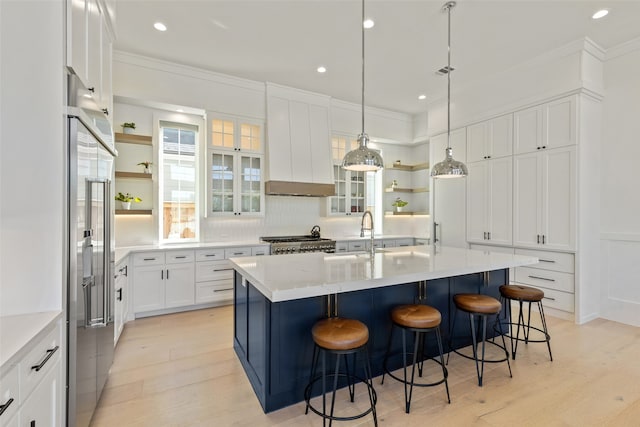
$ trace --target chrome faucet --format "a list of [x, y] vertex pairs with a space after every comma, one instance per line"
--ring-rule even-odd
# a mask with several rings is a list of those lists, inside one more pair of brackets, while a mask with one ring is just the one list
[[[361, 228], [360, 237], [364, 237], [364, 234], [365, 230], [370, 230], [370, 236], [371, 240], [370, 245], [370, 250], [373, 255], [374, 251], [374, 223], [372, 213], [368, 210], [364, 212], [364, 213], [361, 220]], [[365, 227], [365, 219], [368, 215], [369, 216], [370, 222], [370, 227], [368, 228]]]

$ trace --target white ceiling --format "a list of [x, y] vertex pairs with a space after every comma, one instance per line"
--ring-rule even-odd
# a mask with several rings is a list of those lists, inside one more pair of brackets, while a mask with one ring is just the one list
[[[144, 55], [259, 81], [267, 81], [329, 95], [342, 100], [360, 103], [361, 83], [361, 2], [356, 0], [118, 0], [115, 49]], [[588, 37], [605, 49], [640, 36], [640, 0], [612, 1], [460, 0], [452, 12], [452, 80], [453, 91], [498, 71], [518, 64], [580, 38]], [[366, 0], [366, 15], [375, 20], [375, 28], [366, 31], [366, 104], [401, 112], [414, 113], [426, 111], [426, 102], [444, 96], [447, 78], [434, 75], [447, 61], [447, 15], [441, 11], [444, 0]], [[598, 22], [591, 19], [593, 12], [604, 7], [612, 12]], [[154, 30], [152, 24], [161, 20], [169, 29], [163, 33]], [[315, 71], [320, 64], [327, 67], [328, 73], [319, 74]], [[427, 101], [418, 101], [417, 96], [423, 92], [428, 96]]]

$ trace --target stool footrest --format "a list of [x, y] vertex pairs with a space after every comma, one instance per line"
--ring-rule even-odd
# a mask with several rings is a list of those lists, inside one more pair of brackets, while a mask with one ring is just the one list
[[[438, 385], [444, 383], [448, 378], [448, 371], [445, 365], [444, 367], [441, 362], [432, 357], [426, 358], [421, 361], [417, 361], [416, 363], [421, 363], [425, 362], [432, 361], [439, 365], [444, 372], [443, 378], [435, 382], [429, 383], [419, 383], [414, 381], [413, 384], [414, 386], [423, 387], [429, 387]], [[404, 381], [404, 379], [397, 376], [392, 373], [388, 368], [385, 362], [383, 368], [384, 372], [392, 378], [402, 383], [407, 384], [411, 384], [411, 381]], [[394, 357], [401, 356], [401, 353], [389, 354], [388, 358]], [[407, 356], [411, 356], [410, 361], [413, 357], [413, 353], [407, 353]]]
[[[477, 360], [472, 356], [466, 355], [459, 350], [461, 349], [451, 349], [450, 351], [462, 357], [466, 358], [470, 360]], [[503, 358], [499, 359], [484, 359], [484, 362], [489, 363], [499, 363], [504, 362], [508, 360], [508, 355]], [[497, 342], [485, 340], [485, 343], [491, 344], [497, 347], [502, 350], [506, 353], [509, 351]], [[477, 344], [479, 345], [482, 343], [480, 342]]]
[[[371, 413], [374, 409], [375, 405], [377, 402], [377, 395], [375, 389], [370, 385], [368, 381], [357, 375], [342, 373], [343, 372], [336, 374], [340, 377], [349, 378], [351, 384], [356, 384], [355, 380], [362, 382], [369, 390], [373, 397], [374, 406], [361, 413], [355, 414], [351, 416], [346, 416], [328, 415], [317, 409], [311, 404], [311, 390], [314, 384], [322, 379], [322, 375], [318, 375], [309, 382], [304, 392], [305, 401], [306, 401], [309, 409], [316, 414], [326, 419], [340, 421], [349, 421], [361, 418]], [[327, 373], [326, 378], [332, 378], [336, 375], [333, 373]]]
[[533, 339], [523, 336], [514, 336], [512, 337], [510, 333], [509, 328], [506, 328], [506, 333], [501, 330], [503, 326], [507, 326], [518, 327], [518, 323], [510, 322], [500, 322], [500, 325], [494, 325], [494, 331], [503, 334], [507, 338], [523, 342], [530, 343], [542, 343], [550, 341], [551, 338], [550, 335], [543, 330], [537, 327], [532, 326], [524, 327], [520, 323], [520, 327], [523, 332], [526, 329], [534, 330], [542, 334], [547, 338], [543, 339]]

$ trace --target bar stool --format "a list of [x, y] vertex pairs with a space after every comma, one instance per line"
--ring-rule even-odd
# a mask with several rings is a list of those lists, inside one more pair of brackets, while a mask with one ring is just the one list
[[[404, 384], [405, 400], [405, 413], [410, 413], [411, 398], [414, 385], [420, 387], [427, 387], [434, 386], [444, 383], [446, 390], [448, 403], [450, 403], [450, 398], [448, 386], [448, 372], [445, 366], [440, 332], [441, 314], [437, 309], [426, 305], [418, 304], [396, 306], [391, 310], [392, 327], [387, 350], [383, 364], [384, 371], [381, 384], [384, 384], [385, 374]], [[439, 362], [433, 358], [427, 358], [441, 365], [443, 376], [440, 380], [430, 383], [421, 383], [415, 382], [416, 365], [418, 365], [418, 375], [422, 377], [424, 357], [424, 347], [426, 333], [435, 332], [440, 358]], [[402, 331], [403, 378], [399, 378], [389, 371], [387, 363], [390, 356], [393, 333], [395, 327], [399, 327]], [[414, 333], [414, 348], [412, 354], [412, 362], [411, 379], [407, 381], [407, 350], [406, 335], [407, 331]]]
[[[507, 310], [509, 322], [506, 323], [509, 327], [509, 335], [511, 342], [512, 357], [515, 361], [517, 351], [518, 341], [524, 341], [526, 345], [530, 342], [538, 343], [546, 342], [548, 349], [550, 360], [553, 361], [550, 345], [550, 337], [547, 326], [542, 303], [544, 296], [544, 292], [536, 288], [520, 285], [502, 285], [499, 289], [501, 296], [501, 301], [507, 305]], [[542, 329], [530, 325], [531, 315], [531, 306], [533, 302], [537, 303], [542, 325]], [[519, 305], [518, 319], [516, 323], [512, 322], [511, 311], [511, 301], [518, 301]], [[541, 339], [533, 340], [529, 338], [531, 328], [543, 334], [545, 338]], [[524, 302], [528, 302], [528, 314], [527, 323], [524, 322], [523, 307]], [[523, 337], [520, 336], [520, 329], [522, 326]], [[516, 333], [514, 337], [513, 330], [516, 325]], [[501, 322], [500, 327], [500, 331], [505, 323]]]
[[[453, 334], [455, 330], [456, 316], [455, 316], [450, 336], [449, 347], [455, 353], [466, 358], [475, 360], [478, 379], [478, 385], [482, 386], [484, 367], [484, 363], [497, 363], [506, 361], [508, 366], [510, 378], [512, 374], [509, 361], [509, 356], [505, 340], [503, 335], [501, 335], [503, 345], [501, 346], [493, 341], [488, 342], [504, 350], [506, 358], [485, 360], [486, 331], [487, 317], [492, 316], [496, 316], [496, 325], [502, 307], [501, 302], [490, 296], [479, 294], [455, 294], [453, 299], [456, 309], [456, 315], [458, 310], [462, 311], [469, 314], [470, 324], [472, 339], [473, 357], [464, 354], [453, 348], [452, 345]], [[477, 344], [476, 329], [474, 325], [474, 316], [482, 317], [482, 355], [479, 363], [477, 351]], [[447, 358], [447, 365], [449, 358], [450, 352]]]
[[[310, 379], [304, 393], [306, 404], [305, 415], [310, 409], [315, 413], [323, 417], [323, 426], [328, 419], [330, 427], [333, 420], [346, 421], [361, 418], [372, 412], [375, 427], [378, 425], [375, 406], [377, 399], [376, 393], [372, 383], [372, 374], [367, 347], [369, 335], [368, 327], [363, 323], [357, 320], [334, 317], [329, 317], [315, 323], [312, 329], [312, 336], [315, 344], [314, 349]], [[365, 383], [369, 395], [370, 407], [366, 410], [353, 416], [338, 416], [334, 415], [336, 392], [339, 377], [345, 377], [349, 391], [350, 401], [354, 402], [355, 388], [355, 379]], [[313, 385], [318, 381], [322, 381], [322, 411], [318, 410], [310, 403]], [[347, 356], [353, 354], [353, 362], [355, 370], [358, 354], [364, 357], [363, 363], [364, 379], [349, 372], [349, 366]], [[333, 377], [333, 391], [331, 401], [330, 414], [326, 413], [326, 376]], [[326, 354], [335, 355], [336, 360], [334, 373], [328, 373], [326, 367]], [[340, 372], [340, 356], [344, 356], [345, 372]], [[322, 372], [317, 374], [318, 358], [322, 358]]]

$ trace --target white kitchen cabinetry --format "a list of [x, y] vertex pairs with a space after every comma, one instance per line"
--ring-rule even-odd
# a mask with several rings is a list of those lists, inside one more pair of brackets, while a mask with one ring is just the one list
[[161, 252], [160, 251], [137, 253], [132, 256], [134, 268], [134, 310], [135, 314], [169, 308], [193, 305], [195, 301], [194, 262], [194, 251], [190, 250]]
[[327, 197], [327, 215], [338, 216], [357, 214], [362, 214], [366, 209], [366, 199], [367, 177], [366, 172], [358, 171], [347, 171], [340, 165], [334, 165], [335, 187], [335, 196]]
[[96, 0], [75, 0], [67, 2], [69, 22], [67, 26], [67, 53], [66, 64], [80, 79], [86, 88], [91, 92], [96, 103], [109, 117], [112, 110], [112, 43], [113, 37], [110, 31], [110, 16], [103, 2]]
[[114, 287], [115, 291], [114, 324], [114, 345], [116, 345], [123, 330], [128, 317], [129, 305], [131, 298], [129, 294], [128, 279], [128, 257], [126, 259], [117, 264], [115, 270], [115, 276]]
[[513, 115], [509, 114], [476, 124], [467, 127], [467, 162], [473, 162], [509, 156], [512, 154], [513, 140]]
[[[450, 145], [452, 149], [453, 158], [459, 161], [466, 162], [466, 128], [460, 128], [451, 131], [450, 140]], [[447, 147], [447, 134], [445, 133], [431, 137], [429, 141], [430, 146], [429, 151], [430, 152], [429, 157], [431, 165], [433, 165], [445, 159], [445, 151]]]
[[0, 418], [0, 426], [4, 427], [13, 426], [50, 426], [57, 427], [62, 425], [62, 419], [64, 384], [62, 380], [62, 371], [61, 362], [63, 350], [62, 327], [61, 319], [57, 319], [42, 330], [34, 339], [19, 350], [10, 362], [0, 368], [0, 404], [3, 408]]
[[469, 174], [467, 178], [467, 241], [481, 243], [488, 241], [499, 244], [512, 245], [512, 219], [513, 215], [512, 192], [512, 156], [507, 157], [468, 163]]
[[330, 103], [330, 97], [267, 83], [268, 151], [268, 181], [296, 182], [334, 185], [333, 168], [331, 152], [329, 113]]
[[573, 96], [557, 100], [514, 113], [514, 154], [521, 154], [573, 145], [577, 143], [576, 110], [576, 97]]
[[514, 156], [514, 246], [552, 249], [570, 251], [575, 250], [576, 220], [576, 146], [570, 146], [551, 150], [546, 149], [537, 152]]
[[574, 255], [569, 253], [516, 249], [515, 253], [521, 255], [534, 256], [539, 258], [539, 263], [533, 266], [521, 267], [516, 267], [515, 281], [524, 285], [531, 286], [541, 289], [545, 293], [544, 302], [545, 307], [549, 307], [555, 309], [571, 313], [574, 313], [575, 273]]

